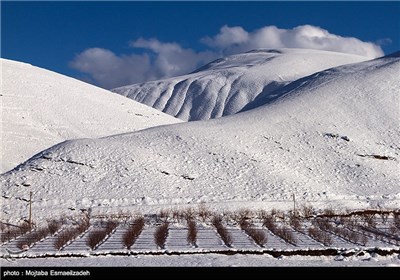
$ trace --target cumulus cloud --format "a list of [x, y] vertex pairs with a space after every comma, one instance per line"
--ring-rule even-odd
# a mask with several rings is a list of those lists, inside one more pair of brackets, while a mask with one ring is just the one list
[[248, 32], [240, 27], [233, 27], [223, 26], [218, 34], [213, 37], [206, 37], [202, 39], [202, 42], [213, 48], [217, 48], [225, 54], [232, 54], [259, 48], [305, 48], [339, 52], [359, 55], [371, 58], [376, 58], [384, 54], [381, 48], [376, 44], [369, 42], [365, 42], [353, 37], [344, 37], [330, 33], [326, 30], [312, 25], [303, 25], [290, 29], [281, 29], [274, 26], [267, 26], [256, 30], [252, 32]]
[[196, 52], [191, 49], [184, 49], [179, 44], [173, 43], [164, 43], [160, 42], [156, 39], [150, 39], [148, 40], [141, 38], [130, 43], [133, 48], [141, 48], [149, 50], [156, 54], [155, 58], [152, 62], [151, 67], [153, 74], [158, 77], [169, 77], [187, 73], [194, 70], [196, 68], [216, 57], [216, 54], [209, 51], [200, 52]]
[[203, 43], [212, 47], [223, 48], [221, 49], [226, 48], [236, 44], [242, 44], [248, 41], [249, 39], [249, 33], [246, 31], [241, 27], [229, 27], [225, 25], [221, 29], [219, 34], [218, 34], [213, 38], [207, 37], [203, 39], [202, 38]]
[[[71, 67], [89, 75], [96, 84], [102, 87], [111, 89], [120, 86], [186, 74], [220, 56], [239, 53], [259, 48], [305, 48], [340, 52], [359, 55], [372, 58], [384, 55], [380, 46], [370, 42], [365, 42], [353, 37], [344, 37], [333, 34], [326, 30], [316, 26], [308, 25], [298, 26], [292, 29], [281, 29], [275, 26], [266, 26], [250, 32], [239, 26], [231, 27], [226, 25], [220, 28], [219, 33], [211, 37], [205, 37], [199, 40], [209, 49], [199, 52], [172, 42], [161, 42], [154, 38], [150, 39], [140, 38], [129, 43], [133, 51], [131, 55], [118, 55], [109, 50], [101, 48], [89, 48], [78, 54], [70, 63]], [[140, 54], [136, 54], [140, 48]]]
[[119, 85], [135, 83], [139, 81], [147, 80], [152, 78], [152, 71], [150, 71], [150, 59], [147, 54], [139, 55], [126, 55], [118, 56], [109, 50], [98, 48], [89, 48], [76, 56], [70, 64], [71, 67], [89, 75], [99, 86], [106, 88], [112, 88]]
[[163, 43], [155, 39], [147, 40], [142, 38], [130, 43], [131, 47], [145, 49], [146, 52], [140, 54], [122, 55], [118, 55], [109, 50], [101, 48], [89, 48], [80, 53], [70, 62], [70, 66], [75, 69], [90, 76], [94, 83], [102, 87], [109, 89], [125, 85], [170, 77], [187, 73], [208, 62], [216, 58], [216, 54], [209, 51], [200, 52], [196, 52], [190, 49], [185, 49], [175, 43]]

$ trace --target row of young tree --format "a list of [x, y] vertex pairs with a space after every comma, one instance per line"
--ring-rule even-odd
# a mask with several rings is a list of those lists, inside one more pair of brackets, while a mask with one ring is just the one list
[[[279, 237], [289, 244], [297, 245], [296, 231], [308, 235], [325, 246], [332, 246], [334, 235], [353, 243], [365, 246], [370, 238], [377, 239], [394, 244], [400, 244], [400, 211], [396, 210], [387, 211], [377, 210], [370, 210], [340, 213], [327, 209], [320, 213], [309, 207], [300, 208], [297, 212], [293, 211], [286, 212], [273, 209], [269, 211], [252, 211], [246, 208], [231, 212], [215, 213], [202, 205], [197, 209], [190, 208], [184, 209], [163, 209], [155, 215], [132, 215], [119, 213], [118, 215], [91, 217], [87, 212], [83, 216], [48, 220], [44, 226], [38, 227], [32, 227], [30, 223], [24, 222], [17, 226], [1, 223], [1, 242], [5, 243], [18, 238], [17, 246], [22, 250], [26, 250], [38, 242], [50, 236], [54, 236], [54, 246], [55, 250], [61, 250], [74, 240], [81, 237], [87, 232], [86, 245], [95, 251], [116, 229], [121, 224], [128, 224], [121, 241], [126, 249], [131, 249], [139, 237], [146, 225], [155, 225], [154, 241], [158, 248], [163, 249], [168, 236], [169, 227], [171, 223], [185, 223], [187, 228], [187, 242], [190, 246], [197, 247], [198, 223], [212, 225], [226, 246], [231, 247], [234, 241], [228, 227], [237, 226], [245, 233], [259, 246], [263, 247], [268, 243], [266, 230]], [[89, 231], [91, 225], [93, 229]]]

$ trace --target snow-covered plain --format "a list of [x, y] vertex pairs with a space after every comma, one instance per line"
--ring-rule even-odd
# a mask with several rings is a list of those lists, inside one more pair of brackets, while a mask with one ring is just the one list
[[[371, 231], [363, 231], [361, 227], [355, 226], [352, 230], [367, 238], [363, 241], [362, 237], [351, 241], [345, 237], [341, 237], [329, 231], [332, 241], [329, 245], [321, 243], [307, 233], [305, 220], [301, 221], [303, 229], [299, 231], [294, 228], [288, 227], [294, 238], [293, 244], [287, 242], [267, 229], [256, 226], [266, 234], [267, 242], [262, 245], [255, 243], [251, 236], [229, 221], [225, 221], [226, 227], [232, 238], [232, 244], [227, 246], [214, 227], [205, 222], [196, 219], [197, 237], [194, 246], [187, 242], [188, 229], [183, 221], [179, 222], [169, 216], [169, 229], [164, 248], [157, 247], [154, 236], [157, 227], [161, 222], [147, 218], [143, 229], [131, 247], [127, 248], [124, 244], [124, 237], [132, 224], [133, 220], [119, 219], [120, 223], [105, 238], [99, 239], [100, 243], [94, 247], [90, 247], [88, 242], [93, 235], [106, 226], [95, 217], [91, 222], [91, 226], [76, 238], [67, 243], [60, 249], [54, 249], [58, 237], [71, 226], [62, 226], [54, 235], [50, 235], [30, 245], [29, 249], [21, 251], [19, 246], [28, 240], [29, 233], [0, 244], [1, 260], [4, 266], [85, 266], [181, 266], [310, 266], [309, 261], [313, 261], [313, 266], [400, 266], [399, 245], [400, 238], [388, 235], [390, 226], [395, 221], [390, 216], [384, 221], [377, 214]], [[365, 228], [369, 227], [360, 216], [356, 221]], [[376, 235], [372, 233], [377, 229], [387, 233]], [[344, 227], [344, 223], [340, 222], [335, 226]], [[332, 226], [336, 224], [332, 218], [330, 222]]]
[[181, 122], [179, 120], [136, 102], [83, 82], [40, 68], [24, 63], [9, 60], [1, 59], [2, 80], [1, 105], [2, 114], [1, 125], [1, 136], [0, 173], [6, 172], [41, 151], [64, 140], [89, 137], [99, 137], [134, 131], [153, 126]]
[[[268, 210], [274, 209], [291, 210], [294, 197], [298, 205], [310, 205], [319, 210], [330, 208], [339, 211], [346, 209], [399, 209], [400, 201], [399, 148], [400, 138], [399, 124], [400, 60], [399, 53], [381, 58], [333, 68], [296, 80], [275, 92], [280, 97], [273, 100], [260, 97], [257, 108], [233, 115], [206, 121], [197, 121], [154, 127], [134, 132], [93, 139], [70, 140], [56, 145], [36, 155], [13, 170], [1, 175], [0, 182], [2, 186], [1, 209], [2, 221], [15, 223], [21, 219], [27, 219], [29, 192], [33, 192], [32, 212], [34, 221], [39, 224], [49, 218], [57, 218], [63, 215], [80, 215], [83, 210], [90, 210], [93, 215], [118, 213], [123, 212], [153, 214], [163, 209], [196, 207], [200, 204], [220, 213], [237, 209]], [[399, 266], [399, 253], [383, 256], [366, 253], [350, 257], [336, 256], [290, 256], [275, 258], [269, 255], [238, 254], [229, 256], [213, 252], [203, 254], [171, 256], [166, 255], [98, 256], [88, 255], [84, 258], [53, 258], [35, 259], [17, 258], [11, 261], [2, 254], [1, 265], [23, 266], [203, 266], [310, 266], [310, 260], [314, 266]], [[308, 242], [305, 248], [317, 246]], [[180, 235], [176, 229], [173, 234]]]
[[64, 258], [58, 258], [40, 259], [29, 258], [10, 260], [0, 259], [0, 265], [4, 267], [10, 266], [35, 267], [122, 267], [220, 267], [400, 267], [400, 260], [398, 255], [384, 256], [369, 255], [346, 257], [322, 256], [292, 256], [276, 258], [268, 255], [224, 255], [213, 253], [211, 254], [187, 255], [162, 255], [152, 256], [148, 255], [130, 256], [103, 256], [83, 258], [68, 257]]
[[204, 120], [234, 114], [240, 111], [260, 106], [259, 99], [266, 99], [272, 100], [279, 97], [278, 90], [293, 81], [316, 72], [340, 65], [364, 61], [369, 59], [361, 56], [334, 52], [304, 49], [260, 49], [226, 57], [214, 61], [187, 75], [139, 84], [129, 85], [111, 90], [183, 120]]

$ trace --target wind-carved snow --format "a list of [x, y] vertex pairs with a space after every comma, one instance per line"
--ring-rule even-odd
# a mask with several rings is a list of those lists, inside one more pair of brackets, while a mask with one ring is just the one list
[[211, 119], [236, 113], [246, 108], [257, 108], [259, 98], [271, 101], [279, 97], [278, 90], [290, 82], [322, 70], [345, 64], [364, 61], [369, 58], [359, 56], [325, 51], [296, 49], [289, 49], [267, 50], [260, 49], [241, 54], [234, 55], [216, 60], [190, 74], [163, 80], [125, 86], [111, 90], [117, 93], [153, 107], [168, 114], [186, 121]]
[[335, 209], [386, 208], [398, 208], [400, 201], [399, 177], [400, 141], [399, 121], [400, 59], [398, 54], [369, 61], [339, 67], [320, 72], [293, 82], [281, 90], [279, 98], [255, 109], [218, 119], [161, 126], [135, 132], [96, 139], [71, 140], [52, 147], [38, 154], [14, 170], [1, 176], [2, 194], [1, 212], [5, 219], [16, 220], [27, 216], [27, 204], [29, 192], [33, 191], [32, 211], [36, 220], [44, 219], [51, 215], [80, 213], [79, 209], [92, 209], [93, 213], [114, 213], [120, 210], [154, 213], [164, 208], [194, 206], [203, 202], [213, 210], [236, 210], [243, 206], [252, 209], [292, 209], [294, 194], [297, 204], [311, 205], [318, 209], [331, 208]]
[[6, 172], [46, 148], [68, 139], [100, 137], [121, 133], [130, 132], [153, 126], [176, 123], [181, 121], [142, 104], [80, 81], [24, 63], [9, 60], [1, 59], [2, 75], [2, 83], [1, 101], [2, 105], [1, 138], [2, 148], [0, 173]]

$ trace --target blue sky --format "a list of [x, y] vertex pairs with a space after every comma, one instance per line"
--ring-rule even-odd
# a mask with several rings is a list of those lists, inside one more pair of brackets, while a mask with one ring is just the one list
[[252, 48], [265, 47], [302, 47], [315, 48], [352, 53], [374, 57], [400, 50], [400, 22], [397, 18], [400, 13], [400, 2], [360, 1], [307, 2], [271, 1], [220, 1], [156, 2], [138, 1], [106, 2], [83, 1], [63, 2], [55, 1], [39, 2], [1, 1], [1, 57], [29, 63], [108, 88], [187, 73], [208, 62], [221, 56], [246, 51]]

